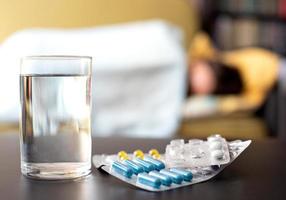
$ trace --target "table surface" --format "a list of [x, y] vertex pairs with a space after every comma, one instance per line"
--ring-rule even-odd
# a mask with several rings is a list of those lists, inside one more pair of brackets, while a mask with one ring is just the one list
[[[157, 193], [142, 190], [122, 182], [115, 178], [97, 170], [93, 166], [92, 174], [85, 178], [80, 180], [63, 182], [59, 181], [40, 181], [28, 179], [20, 174], [20, 168], [19, 142], [17, 134], [1, 134], [0, 139], [0, 199], [7, 200], [19, 199], [32, 200], [37, 199], [46, 200], [72, 200], [76, 199], [87, 200], [91, 199], [104, 200], [109, 200], [113, 199], [120, 200], [144, 199], [148, 200], [157, 199], [179, 200], [188, 199], [212, 199], [210, 200], [221, 199], [285, 199], [286, 195], [286, 143], [274, 139], [257, 141], [252, 143], [248, 149], [233, 163], [215, 178], [207, 182], [168, 191]], [[114, 153], [123, 150], [132, 151], [139, 148], [145, 151], [155, 147], [163, 152], [165, 145], [170, 141], [167, 139], [137, 139], [115, 138], [93, 138], [93, 153]]]

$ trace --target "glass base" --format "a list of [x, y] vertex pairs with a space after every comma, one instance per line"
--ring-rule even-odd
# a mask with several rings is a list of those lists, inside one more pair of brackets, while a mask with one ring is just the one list
[[50, 163], [29, 163], [21, 161], [21, 170], [22, 174], [29, 178], [37, 179], [50, 180], [61, 180], [74, 179], [82, 177], [87, 175], [90, 174], [91, 170], [91, 164], [90, 162], [86, 163], [86, 162], [81, 163], [75, 162]]

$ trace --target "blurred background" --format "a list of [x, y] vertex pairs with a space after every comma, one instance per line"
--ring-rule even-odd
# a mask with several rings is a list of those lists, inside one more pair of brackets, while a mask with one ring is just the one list
[[286, 59], [286, 0], [120, 0], [29, 0], [25, 1], [13, 0], [8, 1], [0, 0], [0, 133], [16, 132], [20, 129], [18, 124], [20, 107], [19, 98], [19, 74], [20, 58], [29, 55], [84, 55], [93, 57], [93, 97], [92, 132], [94, 136], [163, 137], [203, 138], [211, 134], [218, 133], [230, 139], [237, 138], [261, 139], [271, 137], [286, 138]]

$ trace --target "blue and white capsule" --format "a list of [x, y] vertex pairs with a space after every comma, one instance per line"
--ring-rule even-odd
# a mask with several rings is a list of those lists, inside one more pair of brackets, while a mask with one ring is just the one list
[[183, 180], [183, 176], [174, 172], [168, 171], [170, 170], [163, 169], [159, 172], [161, 173], [168, 176], [172, 179], [172, 182], [177, 184], [181, 184]]
[[149, 156], [145, 156], [144, 159], [145, 160], [151, 163], [155, 166], [155, 169], [159, 171], [160, 170], [165, 168], [165, 164], [161, 161], [153, 158]]
[[119, 161], [114, 161], [112, 164], [112, 169], [116, 172], [124, 176], [124, 177], [131, 178], [133, 174], [133, 173], [132, 169], [122, 163], [118, 162]]
[[124, 159], [123, 163], [132, 169], [134, 174], [138, 174], [144, 172], [144, 168], [138, 164], [134, 162], [131, 160], [127, 160], [129, 159], [125, 160]]
[[134, 158], [133, 161], [138, 164], [142, 166], [145, 172], [147, 172], [147, 173], [151, 171], [155, 170], [155, 166], [151, 163], [147, 161], [143, 160], [140, 158]]
[[142, 173], [138, 175], [137, 181], [142, 184], [155, 188], [160, 188], [161, 184], [161, 183], [160, 179], [145, 173]]
[[193, 178], [193, 174], [189, 171], [183, 169], [177, 168], [171, 168], [170, 171], [173, 172], [174, 172], [183, 176], [184, 181], [186, 181], [190, 182]]
[[150, 175], [154, 177], [159, 178], [162, 184], [162, 185], [169, 186], [172, 184], [172, 181], [170, 177], [161, 173], [157, 171], [153, 171], [149, 172], [149, 176]]

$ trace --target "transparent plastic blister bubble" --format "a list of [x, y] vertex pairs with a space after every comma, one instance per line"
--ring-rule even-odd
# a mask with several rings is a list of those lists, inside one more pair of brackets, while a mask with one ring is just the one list
[[167, 144], [166, 150], [165, 157], [169, 167], [194, 167], [218, 165], [221, 165], [229, 163], [230, 159], [229, 147], [227, 142], [224, 138], [219, 135], [213, 135], [209, 137], [208, 136], [207, 141], [196, 139], [192, 139], [185, 143], [183, 139], [172, 140], [168, 146]]
[[[123, 181], [145, 190], [158, 192], [161, 191], [169, 190], [194, 184], [206, 181], [212, 178], [218, 174], [231, 163], [250, 145], [251, 141], [243, 141], [239, 140], [228, 142], [222, 138], [223, 143], [221, 145], [209, 143], [213, 139], [208, 139], [207, 141], [197, 140], [192, 140], [186, 143], [182, 140], [175, 140], [171, 141], [170, 145], [173, 145], [176, 152], [181, 152], [171, 158], [176, 158], [176, 161], [180, 159], [180, 165], [172, 160], [170, 161], [171, 157], [166, 158], [167, 153], [169, 146], [166, 147], [166, 154], [152, 153], [157, 151], [154, 149], [150, 150], [149, 153], [144, 153], [139, 150], [135, 151], [134, 154], [129, 154], [122, 151], [117, 154], [109, 155], [93, 155], [93, 163], [96, 168], [101, 169]], [[222, 162], [212, 160], [211, 155], [204, 157], [203, 161], [197, 163], [197, 167], [194, 163], [190, 165], [189, 162], [181, 162], [182, 159], [196, 155], [204, 154], [205, 150], [210, 155], [213, 149], [218, 147], [210, 147], [211, 145], [218, 146], [226, 151], [223, 155], [228, 153], [228, 157], [224, 157]], [[188, 153], [185, 152], [186, 150], [184, 145], [188, 145], [187, 146]], [[223, 163], [225, 164], [211, 165], [214, 163]], [[228, 149], [224, 149], [224, 145], [226, 145]], [[195, 146], [188, 146], [189, 143]], [[204, 164], [210, 164], [208, 166]]]

